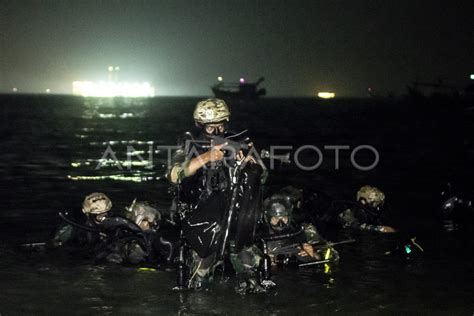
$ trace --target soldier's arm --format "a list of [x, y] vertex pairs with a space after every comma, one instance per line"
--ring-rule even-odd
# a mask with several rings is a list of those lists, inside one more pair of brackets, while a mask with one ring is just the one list
[[397, 230], [390, 226], [382, 225], [369, 225], [365, 223], [361, 224], [359, 224], [357, 228], [361, 230], [374, 231], [384, 233], [392, 233], [397, 231]]
[[174, 184], [180, 183], [182, 179], [193, 175], [201, 168], [208, 163], [212, 161], [216, 161], [224, 159], [224, 152], [222, 151], [222, 147], [228, 144], [223, 144], [214, 146], [208, 151], [200, 155], [189, 160], [187, 160], [182, 163], [176, 163], [172, 168], [169, 174], [169, 180]]
[[358, 219], [354, 215], [353, 213], [349, 208], [337, 216], [343, 227], [349, 227], [353, 229], [368, 231], [372, 231], [384, 233], [392, 233], [397, 231], [390, 226], [380, 225], [370, 225], [366, 223], [360, 223]]

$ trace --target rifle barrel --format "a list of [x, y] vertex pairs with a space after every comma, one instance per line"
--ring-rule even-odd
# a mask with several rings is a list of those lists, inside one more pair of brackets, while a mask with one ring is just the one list
[[298, 267], [302, 267], [314, 265], [326, 263], [330, 262], [331, 260], [328, 259], [328, 260], [313, 261], [305, 263], [299, 264]]
[[41, 247], [46, 245], [46, 242], [35, 242], [33, 243], [27, 243], [20, 245], [23, 247]]
[[320, 245], [314, 245], [313, 243], [314, 248], [325, 248], [332, 247], [336, 245], [345, 244], [356, 242], [356, 240], [354, 239], [348, 239], [350, 240], [346, 240], [338, 242], [332, 242]]

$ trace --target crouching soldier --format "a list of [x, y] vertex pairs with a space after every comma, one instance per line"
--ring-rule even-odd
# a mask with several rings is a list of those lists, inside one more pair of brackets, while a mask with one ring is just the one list
[[340, 228], [346, 228], [363, 231], [369, 231], [381, 233], [392, 233], [398, 231], [392, 227], [382, 223], [382, 219], [385, 209], [385, 194], [377, 187], [365, 185], [359, 189], [356, 196], [357, 201], [345, 200], [331, 200], [328, 202], [326, 197], [320, 195], [315, 198], [311, 198], [308, 202], [306, 207], [311, 210], [315, 210], [315, 221], [320, 229], [325, 230], [329, 226]]
[[162, 215], [157, 209], [146, 202], [137, 202], [135, 199], [130, 206], [126, 208], [126, 217], [136, 224], [141, 229], [141, 233], [135, 234], [135, 238], [128, 238], [123, 246], [122, 255], [124, 261], [132, 264], [145, 263], [170, 264], [176, 256], [179, 243], [179, 233], [174, 227], [167, 225], [165, 221], [162, 221]]
[[96, 192], [85, 197], [82, 206], [82, 212], [85, 216], [78, 218], [71, 219], [69, 214], [64, 214], [60, 213], [60, 215], [65, 221], [55, 233], [53, 238], [47, 242], [47, 247], [51, 249], [65, 246], [69, 248], [86, 248], [93, 249], [100, 246], [104, 242], [105, 235], [101, 233], [101, 227], [103, 223], [108, 221], [111, 216], [109, 211], [112, 209], [112, 202], [105, 194]]
[[357, 193], [357, 204], [356, 204], [340, 213], [339, 212], [338, 219], [339, 223], [344, 227], [348, 227], [356, 229], [386, 233], [392, 233], [397, 231], [393, 227], [381, 224], [381, 215], [383, 214], [385, 199], [385, 195], [381, 190], [376, 187], [370, 186], [362, 186]]
[[264, 201], [264, 217], [263, 224], [260, 230], [261, 237], [265, 240], [269, 255], [272, 260], [272, 264], [284, 265], [314, 262], [322, 260], [331, 261], [337, 261], [339, 257], [337, 251], [328, 245], [326, 241], [320, 236], [314, 225], [307, 223], [298, 224], [293, 221], [293, 207], [291, 197], [287, 195], [275, 194]]

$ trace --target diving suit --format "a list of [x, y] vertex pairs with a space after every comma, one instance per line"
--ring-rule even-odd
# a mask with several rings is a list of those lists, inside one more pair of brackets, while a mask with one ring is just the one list
[[[187, 261], [190, 272], [188, 287], [199, 290], [212, 281], [216, 266], [224, 264], [224, 254], [228, 254], [238, 278], [238, 291], [242, 293], [262, 290], [257, 281], [258, 262], [243, 262], [248, 256], [244, 255], [248, 249], [253, 247], [258, 218], [260, 217], [260, 189], [263, 170], [253, 157], [244, 153], [244, 148], [250, 145], [229, 148], [228, 144], [231, 140], [236, 144], [243, 144], [236, 134], [227, 131], [230, 114], [227, 104], [221, 99], [207, 99], [197, 103], [193, 116], [198, 130], [197, 136], [187, 133], [173, 159], [173, 164], [168, 173], [168, 180], [177, 187], [177, 197], [183, 219], [181, 220], [184, 240], [191, 251]], [[219, 144], [215, 144], [216, 137], [225, 141]]]

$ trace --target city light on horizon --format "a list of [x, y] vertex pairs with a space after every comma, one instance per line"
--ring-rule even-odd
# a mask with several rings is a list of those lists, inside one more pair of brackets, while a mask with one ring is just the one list
[[[317, 97], [317, 92], [338, 87], [338, 97], [367, 97], [367, 87], [374, 84], [372, 94], [401, 96], [407, 93], [407, 85], [414, 81], [435, 82], [441, 79], [463, 88], [467, 81], [474, 82], [474, 71], [469, 63], [472, 54], [465, 46], [471, 38], [466, 30], [471, 29], [471, 16], [467, 10], [455, 9], [462, 6], [454, 6], [450, 9], [437, 5], [415, 5], [407, 1], [382, 11], [382, 4], [371, 10], [358, 10], [337, 0], [327, 6], [318, 1], [282, 2], [269, 12], [265, 6], [256, 6], [248, 2], [237, 6], [224, 3], [192, 5], [182, 2], [175, 3], [178, 11], [193, 12], [179, 17], [179, 28], [172, 10], [164, 10], [162, 1], [135, 2], [85, 1], [75, 1], [73, 5], [58, 5], [53, 1], [40, 1], [34, 6], [28, 1], [8, 1], [2, 7], [2, 21], [5, 26], [1, 41], [4, 45], [0, 66], [0, 92], [12, 93], [12, 88], [17, 87], [20, 93], [44, 93], [48, 86], [54, 94], [71, 94], [71, 81], [84, 80], [139, 81], [149, 80], [159, 87], [159, 95], [179, 95], [190, 96], [211, 94], [210, 86], [221, 83], [238, 84], [240, 77], [245, 76], [245, 85], [253, 82], [252, 78], [265, 77], [266, 96], [298, 96]], [[198, 28], [194, 18], [203, 16], [204, 12], [214, 17], [228, 17], [224, 19], [211, 18], [200, 20]], [[442, 32], [424, 32], [425, 28], [433, 25], [435, 20]], [[374, 22], [401, 20], [405, 23], [379, 23], [380, 28], [373, 29]], [[334, 21], [322, 27], [317, 23], [308, 23], [309, 16], [316, 21]], [[456, 58], [445, 58], [449, 42], [452, 46], [449, 51], [456, 52]], [[355, 32], [351, 21], [356, 15], [360, 27]], [[378, 43], [398, 43], [389, 49]], [[425, 26], [414, 16], [430, 20]], [[327, 87], [315, 88], [316, 83], [328, 83]], [[153, 12], [159, 12], [164, 15], [157, 19]], [[245, 23], [241, 27], [237, 27], [245, 15]], [[56, 17], [62, 17], [55, 23], [49, 23]], [[374, 31], [369, 33], [361, 31], [366, 28]], [[443, 70], [440, 69], [439, 59], [443, 61]], [[24, 29], [25, 25], [31, 25], [27, 33]], [[404, 25], [404, 32], [400, 32], [400, 25]], [[446, 17], [439, 20], [440, 12]], [[291, 33], [298, 30], [298, 37]], [[262, 24], [263, 12], [266, 20]], [[221, 75], [222, 81], [216, 80]]]
[[334, 98], [335, 97], [335, 93], [333, 92], [318, 92], [318, 94], [317, 94], [319, 98], [328, 99]]
[[72, 91], [73, 95], [78, 95], [86, 97], [114, 97], [118, 96], [127, 97], [155, 97], [155, 88], [148, 82], [139, 83], [137, 82], [132, 83], [126, 82], [121, 82], [101, 81], [97, 82], [87, 81], [74, 81], [72, 84]]

